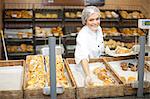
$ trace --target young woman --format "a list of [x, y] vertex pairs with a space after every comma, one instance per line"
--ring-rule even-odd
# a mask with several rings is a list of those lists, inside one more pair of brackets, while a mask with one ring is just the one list
[[78, 66], [82, 66], [83, 69], [86, 77], [85, 82], [87, 84], [91, 84], [93, 83], [92, 76], [89, 70], [89, 65], [88, 65], [90, 57], [91, 58], [97, 58], [101, 56], [104, 51], [104, 42], [103, 37], [102, 30], [100, 26], [100, 12], [98, 8], [94, 6], [88, 6], [84, 8], [82, 12], [82, 22], [84, 26], [83, 26], [78, 35], [76, 40], [77, 46], [76, 44], [75, 55], [75, 59], [76, 63]]

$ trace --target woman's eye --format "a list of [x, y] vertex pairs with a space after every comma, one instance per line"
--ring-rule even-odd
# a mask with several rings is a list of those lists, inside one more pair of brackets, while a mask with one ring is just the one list
[[93, 21], [95, 19], [91, 19], [88, 21]]
[[96, 20], [100, 20], [100, 18], [96, 18]]

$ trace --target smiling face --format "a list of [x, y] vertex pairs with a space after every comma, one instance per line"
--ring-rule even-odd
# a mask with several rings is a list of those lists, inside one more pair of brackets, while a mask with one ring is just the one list
[[93, 13], [88, 19], [87, 17], [86, 24], [92, 31], [96, 32], [98, 28], [98, 27], [100, 24], [100, 17], [99, 13]]

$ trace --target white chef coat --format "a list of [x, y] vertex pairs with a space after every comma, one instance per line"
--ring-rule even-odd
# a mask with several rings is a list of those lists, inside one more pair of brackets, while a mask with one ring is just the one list
[[76, 64], [79, 64], [82, 59], [87, 59], [89, 62], [89, 58], [98, 58], [104, 51], [104, 42], [103, 37], [102, 30], [100, 26], [98, 27], [98, 31], [96, 32], [91, 31], [89, 27], [88, 26], [84, 26], [79, 33], [76, 40], [77, 46], [76, 44], [75, 54], [75, 58]]

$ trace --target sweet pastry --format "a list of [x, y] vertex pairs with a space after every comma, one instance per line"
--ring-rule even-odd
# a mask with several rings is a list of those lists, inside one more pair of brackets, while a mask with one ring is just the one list
[[114, 81], [113, 80], [109, 78], [110, 79], [105, 79], [104, 81], [104, 85], [110, 85], [114, 84]]
[[128, 83], [131, 83], [135, 81], [137, 79], [135, 77], [131, 76], [129, 77], [128, 78]]
[[99, 70], [101, 71], [99, 72], [107, 74], [107, 70], [104, 68], [103, 68]]
[[131, 71], [137, 71], [137, 67], [135, 65], [131, 67]]
[[131, 50], [124, 47], [118, 46], [117, 46], [115, 50], [116, 55], [117, 54], [121, 54], [130, 53], [131, 51]]
[[120, 77], [120, 78], [123, 83], [126, 83], [126, 78], [123, 76]]
[[128, 69], [128, 64], [126, 62], [122, 62], [120, 65], [122, 69], [122, 70], [127, 71]]
[[100, 68], [98, 67], [93, 70], [93, 74], [97, 75], [100, 71]]
[[108, 78], [109, 78], [106, 73], [98, 73], [98, 77], [100, 80], [104, 80]]

